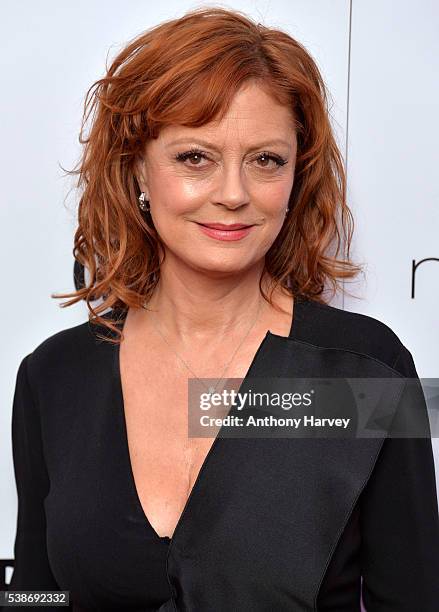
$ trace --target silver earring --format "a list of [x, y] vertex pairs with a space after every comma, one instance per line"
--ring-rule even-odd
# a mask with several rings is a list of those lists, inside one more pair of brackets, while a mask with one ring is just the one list
[[289, 210], [289, 207], [287, 207], [285, 212], [285, 216], [288, 212]]
[[145, 194], [143, 191], [138, 198], [139, 202], [139, 206], [142, 211], [146, 211], [149, 212], [150, 210], [149, 201], [146, 199]]

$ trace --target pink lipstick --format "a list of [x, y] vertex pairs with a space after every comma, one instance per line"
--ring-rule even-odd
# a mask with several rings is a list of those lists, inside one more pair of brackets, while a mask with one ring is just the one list
[[210, 223], [203, 224], [197, 223], [203, 233], [215, 239], [223, 241], [235, 241], [240, 240], [249, 234], [254, 226], [236, 223], [232, 224]]

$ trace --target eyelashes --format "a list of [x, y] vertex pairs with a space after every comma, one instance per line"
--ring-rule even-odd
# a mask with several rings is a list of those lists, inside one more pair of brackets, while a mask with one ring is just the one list
[[[195, 148], [191, 148], [190, 150], [176, 154], [175, 157], [176, 161], [183, 163], [190, 159], [194, 160], [196, 158], [209, 160], [210, 159], [206, 153], [200, 149]], [[288, 160], [280, 156], [267, 152], [262, 152], [256, 157], [256, 161], [262, 158], [272, 161], [276, 164], [275, 169], [279, 168], [283, 166], [288, 163]], [[203, 166], [196, 164], [192, 164], [186, 167], [193, 168], [197, 168], [198, 165], [202, 169]], [[259, 166], [260, 169], [266, 169], [270, 170], [270, 167]]]

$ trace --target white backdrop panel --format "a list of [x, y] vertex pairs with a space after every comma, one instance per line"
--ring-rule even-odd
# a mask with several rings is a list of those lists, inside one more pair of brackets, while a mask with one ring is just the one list
[[[345, 298], [345, 307], [377, 318], [388, 324], [412, 353], [420, 378], [439, 378], [439, 314], [437, 305], [439, 298], [439, 261], [428, 261], [417, 267], [414, 299], [412, 296], [412, 260], [418, 262], [427, 258], [439, 258], [439, 189], [435, 178], [439, 161], [439, 123], [438, 119], [439, 99], [439, 4], [429, 0], [418, 3], [403, 1], [396, 2], [369, 1], [353, 1], [352, 20], [347, 164], [349, 183], [349, 195], [356, 223], [354, 256], [368, 263], [366, 281], [357, 292], [361, 300]], [[433, 438], [438, 489], [439, 489], [439, 439]]]

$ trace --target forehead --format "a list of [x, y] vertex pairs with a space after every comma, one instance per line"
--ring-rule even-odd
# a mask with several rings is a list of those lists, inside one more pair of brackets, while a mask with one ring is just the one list
[[255, 146], [259, 143], [276, 141], [280, 146], [294, 143], [295, 139], [294, 119], [292, 109], [288, 106], [282, 105], [269, 94], [263, 87], [253, 83], [244, 86], [235, 94], [229, 107], [222, 118], [196, 127], [180, 125], [169, 125], [163, 128], [158, 136], [163, 146], [170, 146], [184, 143], [187, 139], [191, 140], [200, 139], [221, 146], [240, 144], [244, 146]]

